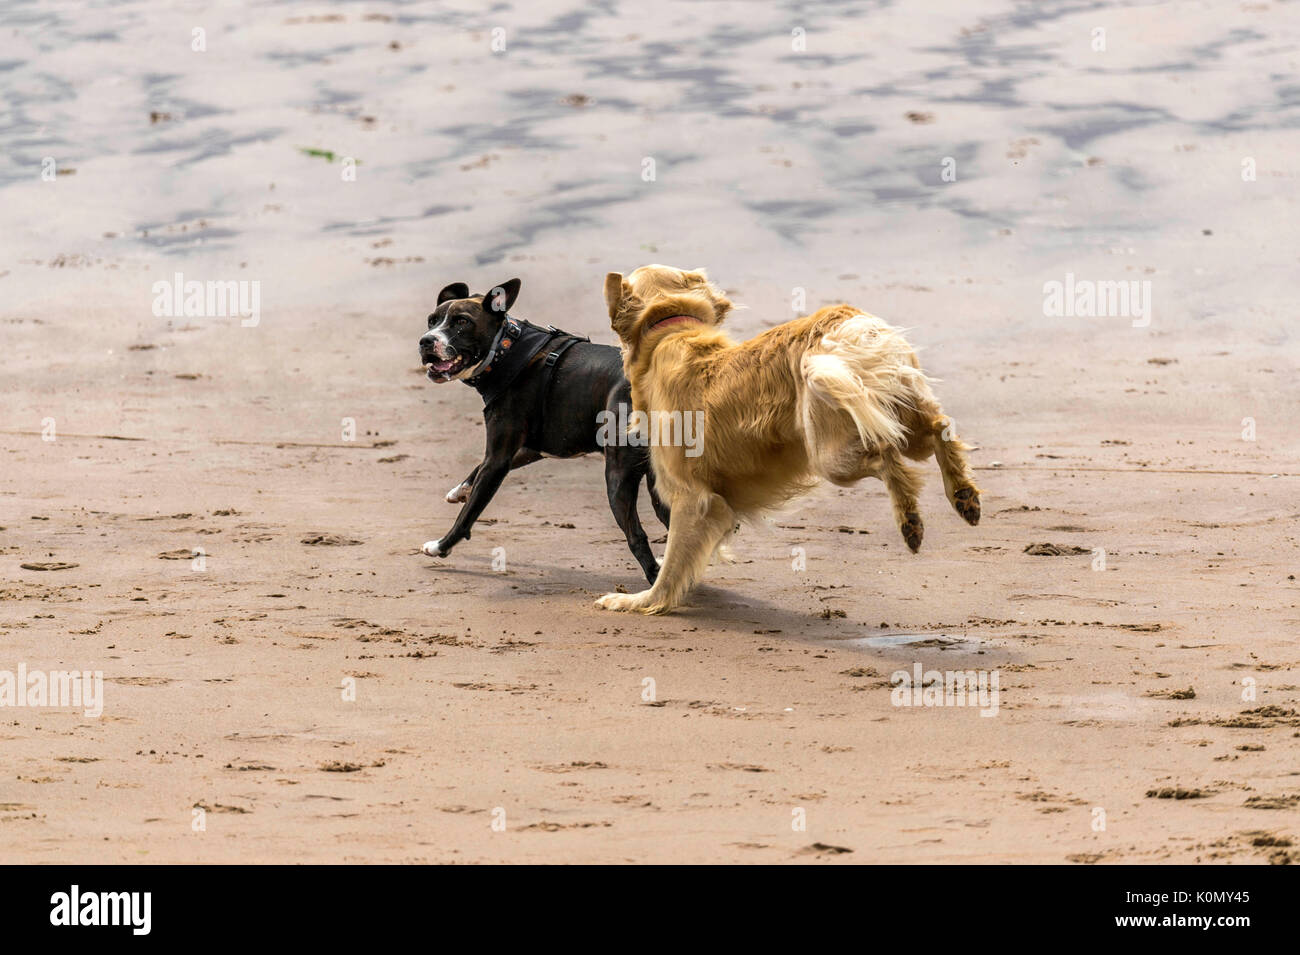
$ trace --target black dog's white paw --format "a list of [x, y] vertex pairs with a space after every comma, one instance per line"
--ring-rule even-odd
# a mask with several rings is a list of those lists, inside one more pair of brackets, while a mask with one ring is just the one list
[[470, 485], [467, 481], [454, 487], [448, 491], [445, 497], [446, 502], [451, 503], [463, 503], [468, 500]]
[[441, 539], [427, 542], [421, 548], [423, 554], [427, 556], [441, 558], [446, 556], [446, 552], [441, 549]]

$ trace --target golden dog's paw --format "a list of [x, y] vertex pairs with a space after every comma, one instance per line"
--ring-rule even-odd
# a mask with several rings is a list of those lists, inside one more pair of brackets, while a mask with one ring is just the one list
[[923, 539], [924, 530], [922, 521], [918, 512], [910, 511], [905, 514], [904, 521], [900, 526], [900, 530], [905, 541], [913, 553], [918, 551]]
[[639, 599], [642, 595], [638, 594], [631, 595], [620, 593], [609, 593], [595, 600], [595, 606], [601, 609], [619, 611], [626, 611], [640, 609]]
[[979, 494], [974, 487], [964, 487], [954, 493], [953, 505], [961, 517], [973, 526], [978, 524], [981, 514]]
[[668, 612], [673, 608], [665, 604], [651, 602], [652, 591], [648, 590], [635, 594], [610, 593], [603, 596], [594, 603], [597, 608], [618, 611], [630, 611], [648, 614], [662, 614]]

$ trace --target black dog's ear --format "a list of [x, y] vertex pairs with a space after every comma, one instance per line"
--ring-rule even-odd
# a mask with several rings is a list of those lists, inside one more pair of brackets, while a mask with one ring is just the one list
[[520, 279], [513, 278], [489, 290], [483, 297], [483, 309], [499, 316], [504, 316], [513, 305], [519, 293], [522, 284]]
[[447, 301], [452, 300], [464, 299], [469, 297], [469, 289], [466, 283], [456, 282], [448, 285], [441, 290], [437, 299], [437, 304], [440, 305]]

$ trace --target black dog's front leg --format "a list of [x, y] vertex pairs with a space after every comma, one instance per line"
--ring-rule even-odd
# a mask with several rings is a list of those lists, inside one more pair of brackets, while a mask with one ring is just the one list
[[439, 539], [425, 543], [421, 550], [428, 556], [445, 557], [458, 542], [470, 538], [470, 529], [492, 498], [511, 469], [513, 460], [523, 441], [522, 435], [512, 439], [505, 436], [489, 434], [487, 456], [477, 469], [468, 498], [449, 531]]
[[[470, 491], [481, 468], [482, 464], [475, 467], [464, 480], [452, 488], [444, 498], [449, 503], [464, 503], [468, 500]], [[541, 453], [528, 448], [521, 448], [513, 457], [510, 467], [513, 470], [541, 460], [543, 456]]]

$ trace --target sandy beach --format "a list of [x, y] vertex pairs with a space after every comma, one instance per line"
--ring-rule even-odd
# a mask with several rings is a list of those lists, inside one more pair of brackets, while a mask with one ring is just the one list
[[[833, 3], [801, 8], [733, 3], [497, 4], [298, 3], [178, 8], [131, 0], [102, 12], [57, 2], [1, 11], [0, 89], [9, 107], [0, 177], [0, 670], [102, 672], [102, 711], [0, 705], [0, 860], [24, 863], [1259, 863], [1300, 861], [1300, 433], [1296, 427], [1297, 19], [1280, 3]], [[705, 268], [741, 309], [728, 320], [738, 339], [841, 300], [906, 328], [973, 455], [985, 518], [971, 529], [948, 508], [932, 461], [922, 502], [927, 537], [917, 556], [899, 538], [882, 484], [820, 489], [734, 541], [737, 564], [714, 566], [684, 611], [655, 619], [595, 610], [597, 595], [643, 581], [606, 504], [599, 458], [544, 461], [510, 476], [472, 535], [445, 561], [419, 554], [457, 514], [442, 496], [482, 458], [481, 400], [470, 387], [426, 381], [415, 348], [439, 287], [523, 279], [517, 315], [614, 343], [600, 293], [605, 272], [655, 262]], [[998, 707], [895, 706], [891, 676], [928, 670], [997, 673]], [[177, 278], [257, 290], [257, 314], [166, 314], [155, 289]], [[1053, 313], [1050, 284], [1121, 283], [1131, 298]], [[664, 533], [643, 496], [641, 517], [659, 552]]]

